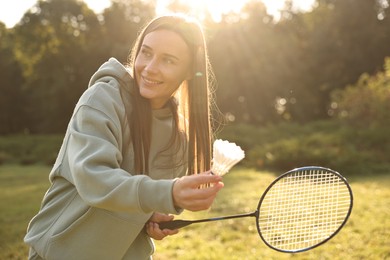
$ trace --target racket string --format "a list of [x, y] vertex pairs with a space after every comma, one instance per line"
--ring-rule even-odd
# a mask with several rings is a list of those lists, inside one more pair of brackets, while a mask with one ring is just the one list
[[310, 247], [322, 241], [327, 238], [335, 232], [344, 220], [349, 208], [350, 202], [349, 191], [339, 177], [329, 172], [316, 171], [308, 170], [294, 173], [281, 180], [270, 189], [263, 201], [260, 208], [259, 225], [264, 240], [272, 246], [285, 250], [295, 250]]

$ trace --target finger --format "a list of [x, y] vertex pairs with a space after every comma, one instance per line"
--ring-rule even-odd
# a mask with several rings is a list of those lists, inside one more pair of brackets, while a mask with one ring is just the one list
[[174, 219], [174, 216], [172, 215], [168, 215], [164, 214], [159, 220], [159, 222], [163, 222], [170, 221]]
[[212, 187], [201, 189], [191, 189], [184, 192], [180, 195], [180, 207], [194, 211], [204, 210], [209, 208], [210, 207], [218, 192], [223, 186], [223, 182], [219, 184]]
[[196, 211], [205, 210], [209, 208], [210, 208], [216, 197], [217, 193], [216, 193], [209, 196], [200, 198], [185, 198], [183, 201], [183, 208], [188, 209], [186, 210]]
[[188, 181], [188, 186], [195, 188], [197, 188], [202, 185], [210, 183], [217, 183], [223, 180], [221, 176], [210, 175], [202, 174], [198, 174], [200, 175], [195, 175], [189, 176], [187, 180], [185, 181]]
[[163, 239], [166, 235], [160, 229], [157, 223], [150, 223], [148, 231], [148, 235], [154, 239], [159, 240]]
[[189, 206], [188, 204], [188, 209], [192, 211], [198, 211], [205, 210], [210, 208], [215, 199], [215, 196], [212, 196], [205, 199], [197, 200], [193, 200]]
[[200, 175], [214, 175], [214, 173], [210, 170], [208, 171], [207, 171], [197, 174]]
[[151, 218], [150, 221], [155, 222], [163, 222], [172, 220], [174, 217], [175, 216], [171, 215], [155, 212]]
[[151, 236], [154, 232], [154, 228], [153, 227], [154, 223], [153, 222], [149, 222], [145, 225], [146, 231], [148, 234], [149, 235]]
[[[202, 200], [209, 199], [212, 201], [220, 189], [224, 186], [222, 182], [220, 182], [221, 178], [220, 176], [216, 176], [206, 175], [198, 175], [186, 176], [179, 179], [174, 183], [173, 190], [173, 195], [174, 205], [182, 208], [187, 209], [194, 210], [192, 206], [193, 200]], [[200, 189], [199, 190], [199, 186], [203, 183], [209, 183], [213, 181], [216, 181], [214, 185]], [[203, 210], [209, 208], [200, 203]], [[195, 210], [199, 210], [200, 207], [197, 206]]]
[[177, 229], [172, 230], [168, 229], [165, 229], [161, 231], [163, 232], [165, 236], [171, 236], [179, 233], [179, 230]]
[[224, 184], [220, 182], [212, 186], [200, 189], [195, 189], [189, 190], [186, 197], [192, 199], [196, 199], [201, 200], [209, 198], [216, 195], [219, 191], [219, 190], [223, 188]]

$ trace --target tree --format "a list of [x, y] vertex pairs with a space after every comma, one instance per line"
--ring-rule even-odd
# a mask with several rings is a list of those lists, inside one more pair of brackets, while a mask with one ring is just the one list
[[[256, 124], [264, 124], [288, 120], [298, 122], [306, 122], [330, 117], [331, 92], [355, 83], [363, 72], [373, 74], [382, 69], [383, 58], [390, 55], [390, 9], [387, 0], [317, 0], [317, 4], [311, 12], [301, 13], [294, 11], [292, 1], [288, 1], [279, 21], [270, 16], [261, 1], [253, 0], [248, 2], [241, 13], [225, 14], [220, 22], [214, 22], [207, 13], [204, 21], [210, 56], [218, 83], [217, 102], [222, 112], [231, 120]], [[3, 123], [1, 131], [19, 131], [24, 127], [35, 133], [46, 133], [63, 132], [78, 99], [87, 86], [90, 77], [99, 66], [110, 57], [115, 57], [123, 63], [127, 62], [130, 49], [141, 27], [155, 15], [154, 1], [112, 0], [112, 5], [101, 14], [97, 15], [80, 0], [41, 0], [27, 12], [17, 26], [10, 30], [1, 27], [2, 41], [0, 45], [2, 73], [9, 83], [1, 85], [1, 89], [11, 97], [23, 99], [23, 106], [18, 108], [15, 102], [2, 101], [1, 106], [18, 114], [11, 116], [3, 114], [1, 120], [20, 119], [19, 123]], [[172, 7], [185, 10], [185, 6], [176, 5], [181, 1], [171, 0]], [[14, 127], [5, 130], [5, 125]]]
[[29, 121], [28, 126], [31, 132], [47, 133], [64, 131], [75, 103], [82, 92], [86, 89], [89, 78], [93, 72], [92, 67], [96, 67], [100, 63], [99, 56], [99, 42], [102, 38], [101, 28], [96, 15], [82, 2], [75, 0], [51, 0], [49, 1], [40, 1], [30, 10], [24, 16], [21, 21], [15, 28], [15, 49], [16, 57], [22, 65], [26, 82], [23, 89], [29, 98], [27, 104]]
[[222, 111], [238, 121], [245, 121], [251, 123], [263, 123], [287, 120], [302, 122], [328, 118], [328, 113], [331, 97], [330, 93], [335, 89], [343, 89], [346, 85], [354, 83], [363, 72], [374, 73], [381, 69], [382, 59], [390, 53], [390, 44], [389, 7], [383, 1], [319, 0], [313, 11], [306, 13], [295, 12], [291, 1], [287, 1], [280, 20], [276, 22], [266, 13], [266, 9], [257, 1], [250, 1], [242, 14], [230, 14], [225, 16], [210, 44], [210, 51], [219, 84], [217, 97]]
[[6, 29], [4, 24], [0, 22], [0, 38], [2, 39], [0, 42], [0, 77], [3, 81], [0, 85], [0, 134], [8, 134], [22, 131], [24, 127], [24, 121], [25, 117], [24, 113], [24, 98], [22, 92], [22, 87], [24, 79], [22, 74], [22, 70], [20, 65], [13, 54], [12, 39], [12, 32]]
[[152, 17], [152, 10], [150, 6], [138, 1], [125, 1], [115, 0], [110, 8], [106, 9], [103, 14], [98, 16], [81, 1], [73, 0], [41, 0], [26, 13], [20, 22], [15, 28], [15, 42], [14, 49], [17, 59], [22, 66], [24, 75], [26, 79], [23, 89], [28, 98], [25, 105], [27, 109], [28, 117], [27, 128], [33, 133], [57, 133], [65, 130], [75, 104], [82, 93], [87, 87], [90, 78], [96, 69], [105, 61], [113, 56], [125, 63], [129, 50], [141, 26]]
[[273, 84], [272, 80], [273, 74], [277, 69], [277, 61], [268, 53], [272, 48], [274, 38], [272, 32], [273, 27], [272, 18], [267, 13], [264, 5], [260, 2], [253, 1], [248, 4], [241, 14], [232, 13], [224, 16], [215, 34], [209, 43], [210, 49], [210, 54], [218, 82], [217, 98], [219, 106], [224, 113], [229, 115], [227, 119], [232, 118], [237, 121], [243, 121], [251, 123], [257, 123], [271, 120], [275, 117]]
[[373, 75], [366, 73], [362, 74], [356, 84], [348, 85], [344, 90], [337, 90], [332, 93], [332, 111], [334, 115], [351, 125], [355, 127], [384, 127], [382, 126], [390, 127], [390, 57], [385, 59], [384, 70]]
[[151, 2], [132, 0], [112, 0], [112, 5], [103, 12], [103, 24], [104, 38], [103, 42], [107, 51], [108, 56], [112, 56], [123, 62], [127, 62], [130, 50], [142, 26], [143, 26], [151, 19], [155, 16], [155, 11]]
[[[296, 60], [300, 69], [295, 71], [298, 80], [292, 88], [293, 102], [287, 102], [286, 110], [295, 120], [304, 122], [316, 119], [327, 118], [331, 97], [330, 93], [336, 89], [343, 89], [346, 85], [355, 83], [361, 74], [365, 72], [372, 74], [381, 69], [382, 60], [390, 51], [390, 46], [383, 36], [390, 33], [390, 27], [384, 28], [378, 18], [379, 11], [378, 6], [379, 1], [327, 0], [319, 0], [316, 8], [310, 13], [292, 15], [290, 20], [277, 26], [287, 26], [294, 31], [300, 28], [303, 36], [297, 51], [299, 59]], [[286, 93], [286, 97], [292, 96]]]

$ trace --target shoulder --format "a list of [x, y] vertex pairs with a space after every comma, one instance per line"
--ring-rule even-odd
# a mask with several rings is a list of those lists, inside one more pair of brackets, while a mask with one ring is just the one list
[[126, 121], [126, 115], [130, 110], [131, 104], [128, 103], [129, 98], [126, 98], [126, 106], [122, 97], [124, 95], [130, 95], [130, 92], [125, 89], [129, 86], [121, 86], [121, 82], [113, 78], [108, 81], [103, 81], [97, 82], [87, 89], [80, 98], [76, 106], [75, 111], [79, 110], [82, 107], [93, 108], [91, 109], [96, 110], [103, 114], [107, 117], [116, 122], [117, 125], [122, 124]]
[[92, 76], [89, 83], [89, 87], [82, 96], [79, 101], [80, 105], [87, 105], [97, 109], [103, 108], [120, 109], [124, 108], [123, 99], [125, 99], [128, 104], [128, 99], [126, 96], [130, 95], [130, 91], [133, 87], [134, 81], [131, 75], [131, 70], [123, 65], [117, 60], [115, 58], [111, 58], [101, 66]]
[[110, 108], [120, 109], [123, 105], [120, 92], [120, 84], [112, 82], [97, 82], [86, 90], [81, 97], [78, 104], [79, 106], [86, 105], [94, 108], [99, 110], [103, 109], [104, 110]]

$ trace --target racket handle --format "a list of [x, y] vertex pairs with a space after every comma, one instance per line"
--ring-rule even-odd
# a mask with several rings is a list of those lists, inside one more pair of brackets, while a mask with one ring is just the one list
[[163, 222], [159, 223], [159, 226], [161, 230], [165, 229], [169, 229], [172, 230], [181, 228], [189, 225], [193, 223], [193, 221], [181, 220], [172, 220], [174, 221]]

